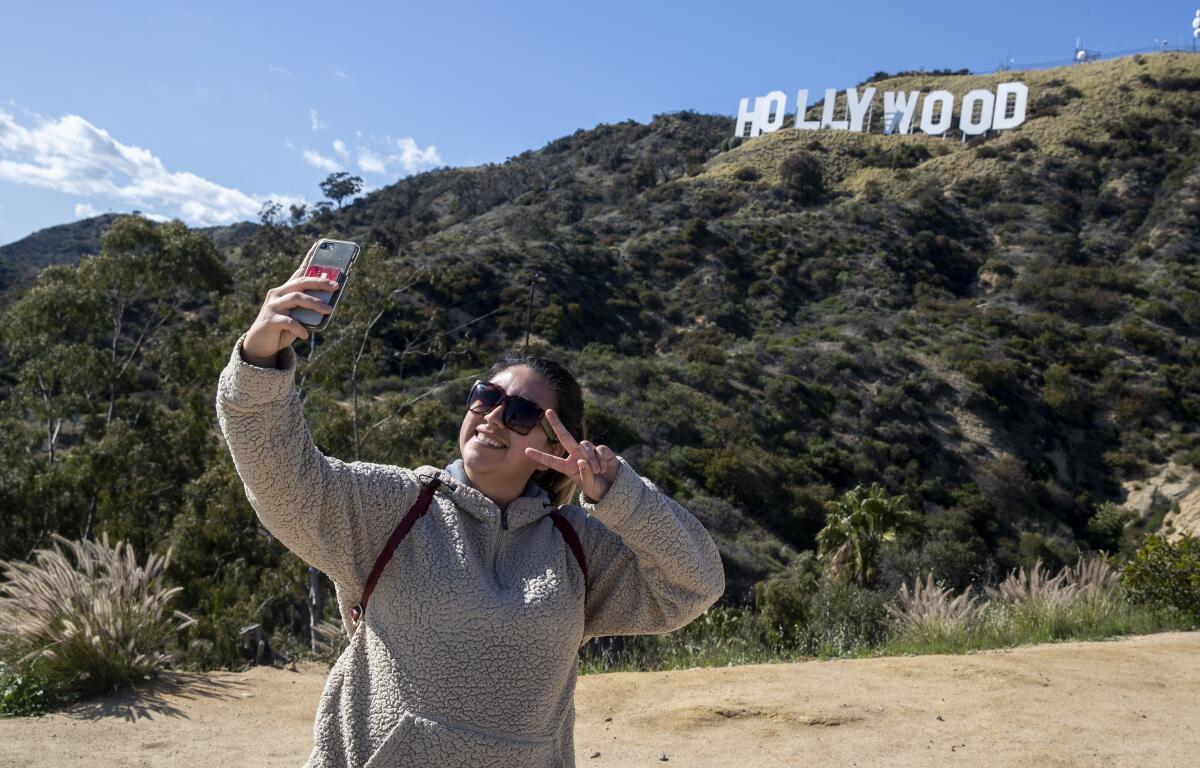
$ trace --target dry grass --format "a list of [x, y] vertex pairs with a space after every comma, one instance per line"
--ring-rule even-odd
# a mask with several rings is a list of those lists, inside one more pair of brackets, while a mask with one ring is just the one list
[[918, 577], [910, 593], [907, 584], [902, 584], [895, 604], [888, 605], [887, 610], [896, 631], [914, 641], [937, 638], [965, 631], [977, 620], [983, 608], [978, 596], [972, 595], [969, 589], [956, 596], [950, 588], [936, 586], [931, 572], [923, 583]]
[[55, 534], [53, 548], [38, 550], [32, 563], [9, 561], [0, 564], [6, 580], [0, 586], [0, 652], [23, 665], [38, 660], [39, 673], [52, 683], [82, 693], [108, 690], [125, 683], [148, 678], [171, 661], [165, 647], [176, 631], [193, 623], [191, 617], [168, 608], [181, 587], [165, 588], [162, 577], [171, 557], [148, 556], [144, 565], [138, 565], [132, 546], [123, 542], [111, 547], [106, 536], [99, 541], [70, 541]]
[[895, 653], [955, 652], [1070, 639], [1094, 639], [1122, 634], [1158, 631], [1177, 626], [1179, 622], [1150, 608], [1132, 604], [1120, 594], [1119, 575], [1104, 556], [1085, 558], [1053, 575], [1039, 559], [1031, 569], [1022, 568], [1010, 574], [999, 586], [985, 589], [986, 600], [976, 603], [966, 592], [955, 597], [950, 590], [936, 588], [930, 578], [909, 593], [906, 584], [889, 610], [896, 629], [884, 652]]
[[1119, 575], [1103, 556], [1082, 558], [1073, 566], [1062, 568], [1058, 574], [1052, 577], [1040, 558], [1028, 572], [1023, 568], [1011, 574], [996, 588], [986, 589], [989, 599], [1014, 605], [1025, 604], [1038, 604], [1046, 606], [1064, 606], [1080, 603], [1092, 603], [1105, 599], [1112, 594], [1119, 582]]
[[989, 599], [1014, 605], [1023, 604], [1065, 605], [1070, 603], [1074, 595], [1074, 586], [1067, 581], [1068, 569], [1063, 569], [1058, 575], [1051, 577], [1049, 571], [1039, 558], [1031, 569], [1020, 568], [1012, 573], [996, 588], [988, 587], [985, 591]]

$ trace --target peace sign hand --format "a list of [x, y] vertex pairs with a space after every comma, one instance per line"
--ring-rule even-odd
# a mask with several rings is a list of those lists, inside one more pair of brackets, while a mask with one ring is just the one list
[[526, 455], [537, 462], [541, 469], [552, 468], [567, 476], [572, 477], [586, 496], [597, 501], [603, 497], [617, 477], [621, 465], [615, 453], [605, 445], [597, 446], [588, 441], [577, 442], [562, 423], [553, 409], [547, 409], [545, 414], [560, 441], [560, 445], [568, 451], [568, 457], [557, 457], [530, 447], [525, 448]]

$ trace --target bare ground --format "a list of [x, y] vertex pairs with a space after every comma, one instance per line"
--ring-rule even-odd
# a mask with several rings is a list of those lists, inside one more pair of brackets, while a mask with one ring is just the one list
[[[1200, 751], [1200, 632], [1160, 634], [1098, 643], [1068, 643], [958, 656], [899, 657], [700, 669], [660, 673], [619, 673], [581, 677], [577, 689], [576, 759], [580, 766], [643, 766], [669, 764], [689, 766], [1137, 766], [1193, 766]], [[302, 665], [297, 672], [257, 667], [245, 673], [173, 674], [145, 689], [81, 704], [61, 713], [38, 718], [0, 720], [0, 765], [24, 767], [225, 765], [300, 766], [309, 753], [315, 706], [326, 676], [324, 665]]]

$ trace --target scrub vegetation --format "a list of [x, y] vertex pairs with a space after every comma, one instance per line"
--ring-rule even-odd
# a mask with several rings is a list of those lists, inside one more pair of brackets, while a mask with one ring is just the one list
[[[295, 345], [308, 424], [321, 451], [345, 460], [443, 466], [453, 460], [466, 386], [504, 350], [524, 344], [561, 359], [584, 383], [591, 440], [607, 444], [702, 520], [720, 545], [729, 587], [718, 607], [671, 635], [594, 640], [583, 652], [585, 669], [738, 662], [809, 654], [950, 650], [1195, 625], [1195, 585], [1181, 565], [1195, 546], [1163, 537], [1176, 511], [1161, 493], [1137, 507], [1129, 495], [1144, 484], [1200, 485], [1200, 57], [1167, 52], [1051, 70], [980, 76], [911, 73], [873, 83], [881, 90], [948, 88], [957, 94], [1018, 77], [1030, 86], [1029, 120], [1016, 130], [969, 139], [785, 130], [747, 141], [733, 139], [733, 118], [681, 112], [582, 130], [500, 164], [425, 172], [338, 206], [265, 207], [260, 224], [203, 230], [133, 216], [110, 218], [101, 241], [93, 221], [67, 225], [0, 249], [0, 265], [37, 264], [39, 275], [5, 284], [0, 340], [1, 559], [28, 563], [54, 539], [126, 541], [140, 556], [173, 554], [161, 575], [194, 625], [172, 632], [175, 666], [210, 667], [245, 663], [239, 631], [257, 623], [276, 659], [311, 652], [308, 569], [259, 526], [216, 427], [212, 404], [219, 372], [271, 286], [279, 284], [319, 235], [358, 240], [365, 249], [329, 332]], [[1050, 581], [1100, 561], [1128, 578], [1103, 587], [1104, 600], [1020, 601], [988, 593], [1012, 577]], [[868, 489], [910, 514], [884, 530], [858, 528], [838, 506]], [[36, 700], [37, 677], [6, 655], [4, 699]], [[318, 619], [337, 622], [332, 599]]]

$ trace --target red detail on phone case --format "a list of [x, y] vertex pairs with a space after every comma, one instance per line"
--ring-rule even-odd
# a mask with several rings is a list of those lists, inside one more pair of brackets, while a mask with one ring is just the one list
[[342, 270], [330, 266], [314, 265], [308, 266], [304, 276], [306, 277], [311, 276], [322, 277], [333, 280], [338, 281]]

